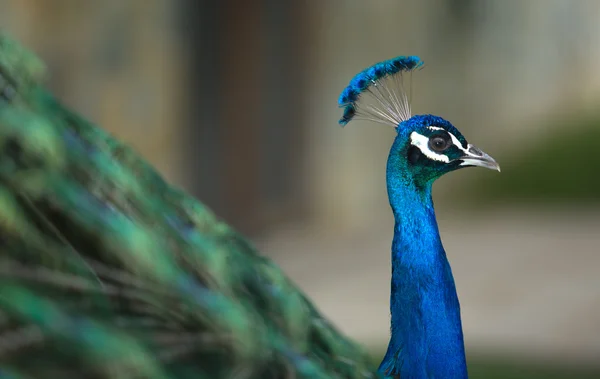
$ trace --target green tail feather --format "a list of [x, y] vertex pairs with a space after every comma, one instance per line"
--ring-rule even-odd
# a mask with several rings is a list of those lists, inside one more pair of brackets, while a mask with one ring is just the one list
[[241, 236], [216, 218], [203, 204], [168, 184], [129, 148], [63, 106], [40, 85], [44, 69], [38, 58], [0, 34], [0, 85], [10, 86], [0, 104], [0, 378], [287, 378], [374, 378], [376, 371], [365, 352], [330, 325], [274, 263], [263, 257]]

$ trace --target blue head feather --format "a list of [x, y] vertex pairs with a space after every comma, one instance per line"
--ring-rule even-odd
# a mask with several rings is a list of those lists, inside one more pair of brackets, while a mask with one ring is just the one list
[[[361, 95], [372, 86], [381, 85], [382, 80], [402, 72], [408, 72], [422, 67], [423, 63], [418, 56], [401, 56], [377, 63], [372, 66], [365, 69], [353, 77], [348, 86], [342, 91], [337, 104], [344, 109], [343, 117], [338, 121], [342, 125], [346, 125], [356, 115], [357, 104]], [[398, 119], [398, 123], [403, 120]]]

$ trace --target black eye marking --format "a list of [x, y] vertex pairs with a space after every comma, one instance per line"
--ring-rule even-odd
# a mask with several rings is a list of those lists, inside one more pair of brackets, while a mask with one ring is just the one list
[[450, 135], [446, 132], [440, 132], [433, 135], [429, 138], [429, 144], [428, 142], [429, 148], [433, 151], [438, 152], [442, 152], [448, 148], [452, 145], [452, 141]]
[[409, 162], [409, 163], [414, 164], [421, 158], [422, 154], [421, 150], [417, 147], [415, 146], [411, 146], [408, 151], [407, 158]]

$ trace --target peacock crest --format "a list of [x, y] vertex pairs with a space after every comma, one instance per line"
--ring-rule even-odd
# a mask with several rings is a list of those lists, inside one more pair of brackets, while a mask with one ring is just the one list
[[[398, 57], [377, 63], [365, 69], [354, 76], [347, 87], [342, 92], [338, 101], [339, 106], [344, 108], [342, 117], [338, 122], [343, 126], [353, 119], [361, 119], [389, 125], [395, 128], [402, 122], [410, 119], [411, 115], [412, 72], [423, 67], [424, 62], [417, 56], [398, 56]], [[409, 83], [405, 84], [405, 73], [409, 78]]]

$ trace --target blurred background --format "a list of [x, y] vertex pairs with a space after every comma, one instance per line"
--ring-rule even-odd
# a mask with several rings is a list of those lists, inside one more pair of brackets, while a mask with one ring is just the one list
[[193, 193], [274, 259], [342, 331], [370, 347], [379, 360], [388, 341], [389, 257], [393, 223], [385, 187], [385, 160], [394, 135], [391, 129], [362, 121], [338, 128], [337, 96], [355, 73], [378, 61], [400, 55], [420, 55], [427, 67], [413, 76], [413, 113], [434, 113], [452, 121], [469, 140], [496, 158], [503, 168], [502, 174], [480, 169], [463, 170], [440, 180], [434, 189], [440, 231], [457, 281], [472, 378], [600, 378], [600, 107], [600, 2], [593, 0], [483, 0], [379, 1], [109, 0], [0, 0], [0, 26], [40, 55], [49, 66], [49, 87], [73, 108], [135, 147], [171, 181]]

